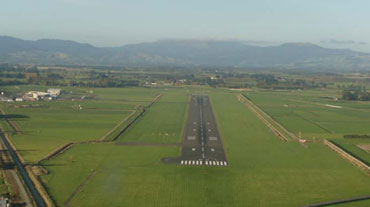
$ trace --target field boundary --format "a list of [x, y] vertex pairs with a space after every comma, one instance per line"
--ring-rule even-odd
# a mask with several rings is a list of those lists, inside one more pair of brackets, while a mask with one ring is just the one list
[[123, 128], [119, 134], [114, 137], [113, 138], [111, 141], [115, 141], [116, 140], [132, 126], [139, 118], [143, 116], [147, 109], [151, 107], [153, 105], [158, 102], [163, 95], [164, 94], [160, 94], [158, 95], [154, 98], [154, 99], [148, 106], [144, 107], [140, 113], [129, 123], [128, 124], [125, 128]]
[[150, 143], [134, 142], [117, 142], [114, 144], [124, 146], [181, 146], [181, 143]]
[[1, 114], [5, 116], [4, 118], [6, 121], [11, 127], [12, 129], [13, 127], [14, 132], [17, 133], [21, 132], [20, 128], [19, 127], [15, 122], [16, 121], [11, 120], [8, 118], [6, 118], [6, 115], [5, 111], [0, 107], [0, 112], [3, 113]]
[[37, 163], [39, 164], [43, 161], [48, 160], [61, 153], [64, 151], [73, 144], [77, 144], [73, 142], [69, 142], [61, 146], [54, 150], [43, 158], [38, 161]]
[[[77, 144], [93, 143], [112, 142], [114, 141], [120, 136], [145, 112], [145, 107], [142, 112], [139, 113], [135, 119], [130, 122], [126, 127], [122, 129], [120, 133], [113, 138], [112, 140], [106, 140], [101, 138], [106, 138], [108, 133], [112, 132], [120, 126], [125, 122], [134, 116], [138, 111], [139, 110], [133, 110], [131, 114], [119, 123], [104, 136], [103, 137], [96, 140], [82, 141], [69, 142], [60, 146], [41, 159], [37, 162], [39, 164], [43, 161], [51, 159], [70, 148], [72, 145]], [[155, 97], [151, 104], [149, 104], [146, 108], [153, 105], [154, 103], [158, 101], [162, 94], [159, 94], [159, 95]]]
[[[255, 113], [258, 118], [267, 126], [274, 135], [278, 136], [281, 140], [286, 142], [290, 140], [282, 133], [271, 124], [264, 116], [268, 117], [270, 117], [261, 110], [258, 111], [256, 108], [259, 108], [253, 104], [250, 100], [242, 94], [241, 94], [237, 96], [239, 100], [241, 100], [251, 111]], [[275, 122], [275, 124], [277, 124], [271, 117], [270, 120]], [[283, 127], [280, 124], [281, 128]]]
[[92, 179], [96, 174], [98, 172], [95, 170], [77, 187], [77, 188], [68, 198], [64, 203], [65, 206], [69, 206], [70, 203], [83, 189]]
[[132, 110], [130, 114], [124, 119], [121, 121], [113, 128], [104, 135], [98, 140], [103, 141], [117, 129], [121, 126], [129, 119], [138, 111], [136, 110]]
[[333, 201], [323, 202], [312, 204], [303, 205], [302, 207], [319, 207], [332, 205], [339, 204], [347, 203], [352, 202], [366, 200], [370, 199], [370, 195], [366, 196], [357, 197], [348, 199], [337, 200]]
[[324, 139], [323, 142], [324, 144], [337, 153], [342, 157], [347, 160], [354, 165], [358, 167], [363, 170], [369, 174], [370, 174], [370, 167], [366, 164], [360, 160], [350, 154], [344, 150], [340, 147], [330, 141], [326, 139]]
[[242, 94], [243, 97], [254, 107], [263, 115], [269, 119], [269, 120], [283, 131], [294, 140], [299, 140], [299, 139], [295, 134], [291, 132], [278, 122], [272, 118], [269, 114], [264, 111], [259, 107], [252, 102], [246, 95]]

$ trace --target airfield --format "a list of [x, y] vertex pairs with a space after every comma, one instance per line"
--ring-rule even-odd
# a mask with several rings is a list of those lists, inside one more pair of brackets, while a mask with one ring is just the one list
[[[70, 101], [66, 100], [42, 103], [43, 107], [20, 107], [15, 103], [1, 103], [1, 108], [8, 114], [23, 114], [17, 118], [12, 118], [19, 128], [17, 132], [2, 120], [0, 124], [26, 162], [39, 177], [40, 182], [56, 206], [77, 207], [82, 206], [262, 206], [290, 207], [351, 198], [369, 195], [370, 175], [343, 158], [322, 143], [320, 139], [328, 139], [341, 144], [364, 160], [370, 159], [370, 155], [364, 151], [358, 152], [356, 146], [366, 146], [366, 141], [342, 139], [343, 135], [359, 130], [363, 133], [370, 133], [368, 118], [370, 114], [369, 105], [325, 100], [318, 98], [324, 94], [335, 92], [328, 90], [308, 90], [303, 92], [235, 91], [220, 88], [200, 87], [189, 87], [113, 88], [92, 89], [88, 88], [63, 88], [76, 96], [84, 96], [94, 89], [94, 96], [87, 100]], [[293, 139], [282, 140], [248, 107], [239, 98], [243, 92], [253, 103], [294, 134], [308, 140], [304, 145]], [[366, 206], [370, 204], [369, 200], [333, 206]], [[327, 107], [326, 104], [342, 106], [342, 108]], [[28, 90], [33, 86], [22, 86], [21, 90]], [[164, 162], [163, 158], [171, 158], [173, 162]]]

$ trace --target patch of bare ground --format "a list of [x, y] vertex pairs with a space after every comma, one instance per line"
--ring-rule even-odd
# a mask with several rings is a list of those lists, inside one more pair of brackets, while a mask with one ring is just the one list
[[370, 144], [357, 144], [356, 146], [365, 151], [369, 153], [370, 153]]

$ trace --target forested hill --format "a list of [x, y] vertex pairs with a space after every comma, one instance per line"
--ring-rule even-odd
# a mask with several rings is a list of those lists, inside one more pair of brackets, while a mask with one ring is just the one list
[[302, 68], [325, 69], [337, 69], [341, 70], [350, 69], [366, 69], [370, 68], [370, 54], [346, 50], [325, 48], [309, 43], [288, 43], [277, 46], [262, 47], [249, 45], [241, 41], [173, 40], [164, 40], [153, 42], [127, 45], [120, 47], [95, 47], [89, 44], [82, 44], [74, 41], [45, 39], [34, 41], [23, 40], [11, 37], [4, 36], [0, 36], [0, 63], [51, 64], [98, 65], [152, 66], [207, 66], [268, 68]]

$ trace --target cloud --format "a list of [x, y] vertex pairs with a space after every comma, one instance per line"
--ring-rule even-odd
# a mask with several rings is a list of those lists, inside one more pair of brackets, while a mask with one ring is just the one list
[[320, 43], [327, 44], [343, 44], [350, 45], [348, 44], [353, 45], [366, 45], [369, 43], [361, 41], [345, 40], [336, 40], [332, 39], [330, 40], [324, 40], [320, 41]]

